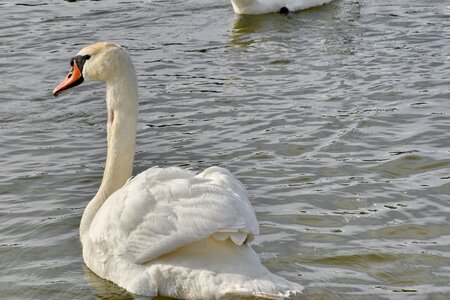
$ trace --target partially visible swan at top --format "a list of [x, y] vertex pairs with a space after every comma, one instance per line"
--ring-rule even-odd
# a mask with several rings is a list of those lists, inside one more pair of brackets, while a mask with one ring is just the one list
[[284, 13], [307, 9], [312, 7], [319, 6], [332, 1], [333, 0], [231, 0], [234, 11], [238, 14], [259, 14], [279, 12]]
[[300, 294], [302, 286], [270, 273], [262, 264], [249, 243], [259, 232], [258, 223], [244, 187], [228, 170], [218, 167], [211, 167], [198, 174], [177, 167], [165, 168], [150, 168], [131, 179], [134, 154], [138, 106], [138, 98], [136, 74], [130, 58], [123, 48], [113, 43], [101, 42], [83, 48], [70, 62], [72, 67], [70, 73], [53, 91], [54, 96], [85, 81], [100, 81], [106, 83], [106, 101], [108, 113], [107, 134], [107, 155], [103, 179], [97, 193], [87, 206], [83, 214], [80, 225], [80, 237], [83, 248], [83, 258], [88, 268], [98, 275], [137, 295], [153, 297], [157, 295], [189, 299], [223, 299], [250, 298], [279, 299]]

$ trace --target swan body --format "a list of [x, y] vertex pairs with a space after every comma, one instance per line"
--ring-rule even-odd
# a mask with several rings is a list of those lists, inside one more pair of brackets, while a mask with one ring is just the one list
[[101, 81], [106, 83], [108, 116], [107, 133], [108, 149], [103, 179], [98, 191], [84, 211], [80, 225], [80, 237], [83, 248], [83, 257], [86, 264], [94, 273], [137, 295], [153, 297], [158, 295], [186, 299], [225, 299], [248, 298], [281, 299], [299, 294], [302, 287], [270, 272], [264, 267], [249, 243], [259, 231], [254, 211], [248, 199], [246, 189], [227, 169], [213, 166], [198, 174], [177, 167], [165, 168], [153, 167], [131, 178], [134, 155], [137, 115], [137, 84], [134, 68], [130, 58], [124, 49], [114, 43], [97, 43], [82, 49], [71, 61], [72, 69], [68, 76], [53, 91], [54, 96], [85, 81]]
[[293, 11], [302, 10], [325, 4], [330, 2], [333, 0], [231, 0], [232, 5], [235, 13], [240, 14], [261, 14], [279, 12], [286, 12]]

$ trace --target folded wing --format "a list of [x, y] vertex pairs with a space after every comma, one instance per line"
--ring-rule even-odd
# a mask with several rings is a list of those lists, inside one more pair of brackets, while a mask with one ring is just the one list
[[131, 180], [122, 188], [109, 197], [98, 212], [91, 225], [89, 234], [92, 242], [105, 252], [104, 256], [113, 255], [122, 256], [136, 263], [144, 263], [171, 252], [185, 245], [211, 236], [219, 240], [230, 238], [236, 245], [240, 245], [258, 233], [258, 227], [254, 211], [248, 199], [246, 190], [243, 186], [228, 170], [217, 167], [212, 167], [197, 175], [189, 171], [174, 167], [175, 168], [151, 168], [141, 173]]

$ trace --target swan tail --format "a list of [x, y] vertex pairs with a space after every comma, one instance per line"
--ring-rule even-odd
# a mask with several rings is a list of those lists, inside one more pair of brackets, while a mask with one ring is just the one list
[[[303, 288], [300, 284], [289, 281], [271, 272], [261, 264], [258, 256], [248, 244], [237, 246], [232, 240], [219, 241], [213, 238], [209, 238], [185, 246], [152, 262], [148, 270], [152, 281], [157, 283], [160, 294], [176, 296], [177, 298], [216, 299], [297, 299], [296, 295], [300, 294]], [[181, 290], [173, 290], [177, 286], [183, 286]], [[190, 279], [185, 281], [186, 277]], [[162, 278], [165, 280], [157, 280]]]

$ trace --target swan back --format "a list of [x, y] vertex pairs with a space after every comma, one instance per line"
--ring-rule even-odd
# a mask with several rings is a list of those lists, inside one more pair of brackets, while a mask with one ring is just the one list
[[[129, 260], [135, 263], [144, 263], [171, 252], [189, 243], [201, 240], [218, 233], [227, 234], [233, 240], [233, 236], [245, 236], [245, 239], [252, 239], [254, 235], [258, 234], [258, 226], [254, 211], [248, 199], [245, 189], [240, 182], [236, 179], [225, 169], [217, 167], [208, 168], [204, 172], [196, 175], [192, 172], [175, 167], [162, 169], [158, 168], [151, 168], [143, 172], [131, 180], [122, 188], [107, 199], [96, 215], [90, 227], [89, 236], [92, 243], [99, 245], [101, 249], [105, 249], [104, 257], [111, 255], [110, 251], [115, 251], [114, 255], [127, 256]], [[236, 238], [236, 242], [245, 242]]]

